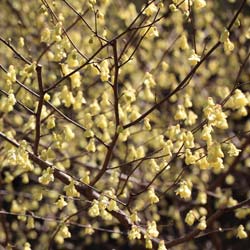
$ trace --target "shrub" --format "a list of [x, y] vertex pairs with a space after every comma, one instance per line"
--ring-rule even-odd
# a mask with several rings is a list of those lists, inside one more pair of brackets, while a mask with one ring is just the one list
[[5, 0], [0, 2], [1, 12], [1, 35], [0, 128], [1, 206], [0, 243], [6, 249], [146, 249], [247, 249], [250, 228], [249, 213], [249, 172], [250, 132], [249, 109], [250, 103], [249, 82], [250, 30], [249, 1], [208, 1], [202, 0], [144, 1], [104, 0], [73, 1], [31, 0]]

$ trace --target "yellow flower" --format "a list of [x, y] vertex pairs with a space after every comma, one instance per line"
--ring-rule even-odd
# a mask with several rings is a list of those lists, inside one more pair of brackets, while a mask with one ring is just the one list
[[48, 43], [50, 42], [51, 38], [51, 32], [49, 28], [47, 27], [43, 29], [41, 33], [41, 40], [40, 38], [41, 42]]
[[152, 16], [156, 11], [157, 13], [157, 6], [153, 3], [151, 4], [144, 10], [143, 14], [147, 15], [148, 16]]
[[52, 115], [51, 116], [50, 115], [46, 121], [46, 125], [47, 129], [51, 129], [55, 127], [56, 126], [55, 121], [55, 117], [56, 116]]
[[104, 129], [108, 127], [108, 123], [105, 115], [101, 114], [100, 116], [97, 116], [96, 121], [95, 119], [97, 127], [102, 128], [100, 129]]
[[237, 229], [237, 233], [236, 237], [240, 239], [248, 238], [246, 237], [248, 236], [245, 230], [243, 225], [240, 225]]
[[144, 118], [144, 126], [146, 129], [146, 130], [150, 131], [151, 129], [150, 119], [148, 118]]
[[146, 249], [152, 249], [153, 248], [152, 241], [148, 238], [146, 238], [145, 241], [145, 245]]
[[190, 58], [189, 56], [188, 60], [192, 66], [196, 65], [199, 61], [200, 62], [201, 57], [200, 56], [196, 54], [194, 50], [192, 50], [191, 53]]
[[60, 20], [56, 25], [54, 30], [53, 31], [52, 36], [52, 40], [58, 42], [60, 42], [62, 39], [62, 35], [61, 37], [62, 31], [62, 23]]
[[70, 76], [71, 81], [71, 85], [73, 89], [75, 88], [79, 88], [81, 85], [81, 76], [79, 72], [75, 72], [74, 74]]
[[100, 215], [99, 204], [97, 203], [100, 203], [96, 200], [93, 200], [93, 201], [92, 205], [88, 211], [89, 216], [94, 217], [96, 217]]
[[206, 204], [207, 202], [207, 194], [204, 192], [199, 192], [197, 198], [197, 202], [201, 204]]
[[130, 217], [131, 222], [136, 223], [136, 222], [140, 222], [141, 220], [138, 215], [137, 212], [138, 211], [136, 211], [132, 213]]
[[155, 159], [150, 159], [149, 162], [149, 166], [151, 171], [155, 173], [156, 172], [160, 170], [159, 167], [159, 166], [156, 161]]
[[164, 240], [162, 240], [159, 242], [158, 249], [159, 250], [167, 250], [166, 246], [165, 248], [165, 244]]
[[10, 65], [8, 69], [7, 78], [8, 80], [14, 83], [16, 80], [16, 74], [15, 67], [12, 65]]
[[31, 246], [30, 243], [26, 242], [25, 241], [23, 250], [31, 250]]
[[228, 124], [226, 118], [227, 118], [226, 114], [222, 111], [222, 109], [221, 105], [217, 104], [215, 104], [212, 98], [213, 97], [209, 97], [207, 106], [205, 107], [203, 111], [205, 116], [208, 120], [208, 125], [211, 125], [221, 129], [226, 129], [228, 128]]
[[70, 140], [74, 139], [75, 135], [73, 131], [72, 130], [69, 125], [66, 125], [64, 128], [64, 137], [66, 141], [70, 141]]
[[80, 90], [78, 90], [76, 97], [75, 95], [75, 100], [73, 104], [73, 109], [76, 110], [80, 110], [82, 106], [82, 104], [86, 104], [86, 101], [84, 97], [83, 96], [83, 92]]
[[213, 162], [210, 162], [211, 167], [218, 173], [224, 168], [223, 160], [220, 158], [215, 158]]
[[151, 204], [154, 204], [159, 202], [159, 199], [155, 193], [154, 189], [152, 186], [150, 189], [149, 187], [148, 193], [148, 197]]
[[183, 136], [184, 146], [187, 148], [193, 148], [195, 146], [194, 143], [194, 137], [192, 132], [191, 131], [187, 131]]
[[118, 211], [119, 209], [119, 208], [116, 201], [112, 199], [111, 199], [107, 207], [108, 211]]
[[60, 197], [56, 203], [57, 207], [60, 209], [62, 209], [65, 205], [66, 207], [67, 203], [64, 199], [63, 196], [60, 196]]
[[226, 104], [226, 107], [228, 107], [234, 110], [242, 108], [246, 106], [249, 102], [246, 96], [241, 90], [237, 89], [236, 89], [233, 95], [233, 97], [232, 95]]
[[180, 182], [179, 188], [175, 191], [177, 195], [178, 195], [182, 198], [186, 200], [191, 198], [191, 194], [192, 194], [191, 188], [192, 184], [190, 183], [186, 183], [188, 182], [184, 180]]
[[38, 180], [41, 184], [46, 185], [50, 184], [49, 183], [54, 181], [54, 174], [53, 176], [54, 169], [50, 167], [49, 167], [45, 170], [43, 170], [42, 175], [42, 176], [38, 178]]
[[139, 239], [141, 238], [141, 235], [139, 227], [135, 225], [134, 226], [133, 224], [131, 229], [128, 233], [128, 237], [130, 240]]
[[181, 49], [183, 50], [187, 50], [189, 47], [189, 46], [186, 35], [184, 34], [180, 37], [179, 44]]
[[206, 5], [206, 1], [204, 0], [194, 0], [194, 6], [196, 9], [200, 9], [205, 7]]
[[59, 234], [64, 238], [70, 238], [71, 236], [71, 234], [67, 226], [65, 224], [63, 225], [62, 226], [59, 231]]
[[90, 152], [95, 152], [96, 151], [95, 140], [94, 138], [91, 138], [86, 148], [87, 151]]
[[163, 145], [163, 150], [164, 154], [171, 156], [172, 156], [173, 142], [171, 140], [167, 140]]
[[154, 238], [158, 237], [159, 233], [157, 229], [157, 226], [155, 221], [151, 221], [153, 222], [148, 221], [147, 224], [147, 231], [146, 231], [148, 235], [150, 238]]
[[73, 180], [71, 180], [70, 184], [64, 187], [64, 191], [65, 191], [67, 196], [70, 197], [80, 197], [80, 193], [76, 190], [75, 185]]
[[190, 210], [187, 214], [185, 218], [185, 222], [190, 226], [192, 226], [194, 223], [196, 219], [195, 214], [193, 210]]
[[12, 111], [13, 111], [14, 107], [14, 106], [16, 103], [16, 99], [13, 93], [10, 93], [7, 98], [6, 96], [5, 98], [5, 96], [1, 99], [0, 106], [0, 111], [5, 112], [3, 113], [8, 113]]
[[204, 216], [202, 216], [200, 220], [198, 225], [197, 226], [198, 229], [202, 231], [206, 229], [207, 226], [206, 221], [206, 217]]
[[20, 37], [18, 41], [18, 47], [23, 48], [25, 44], [24, 38], [22, 37]]
[[105, 60], [101, 62], [100, 67], [100, 77], [103, 82], [108, 81], [110, 77], [110, 74], [108, 62], [109, 61]]
[[185, 164], [190, 165], [195, 163], [196, 161], [196, 156], [192, 154], [191, 150], [190, 149], [186, 149], [185, 152]]
[[94, 231], [93, 227], [89, 224], [88, 224], [84, 231], [84, 233], [88, 235], [92, 235], [94, 232]]
[[229, 156], [238, 156], [240, 151], [242, 150], [237, 149], [235, 145], [232, 143], [228, 143], [227, 146], [227, 152]]
[[175, 4], [170, 4], [169, 7], [170, 11], [173, 12], [177, 12], [178, 10]]
[[229, 37], [229, 35], [230, 35], [228, 30], [225, 28], [224, 29], [220, 37], [220, 42], [222, 43], [226, 42]]
[[35, 226], [34, 222], [34, 218], [30, 216], [29, 216], [27, 220], [27, 228], [30, 229], [34, 228]]
[[75, 102], [73, 95], [71, 91], [69, 91], [68, 87], [65, 85], [64, 84], [62, 91], [61, 90], [60, 96], [62, 100], [63, 104], [64, 102], [65, 107], [69, 108], [73, 103], [74, 105], [74, 100]]
[[188, 117], [187, 116], [185, 109], [183, 105], [178, 105], [177, 108], [177, 110], [174, 116], [174, 119], [178, 121], [179, 120], [184, 120]]
[[207, 144], [211, 144], [212, 140], [212, 138], [211, 134], [213, 130], [212, 126], [208, 125], [205, 125], [201, 133], [201, 139], [207, 141]]
[[156, 86], [156, 83], [154, 79], [152, 74], [148, 72], [146, 72], [144, 82], [145, 85], [149, 87], [153, 87]]
[[74, 48], [74, 50], [72, 50], [67, 59], [67, 64], [68, 62], [69, 67], [73, 68], [79, 66], [79, 62], [77, 58], [77, 52]]
[[207, 153], [208, 162], [212, 162], [216, 161], [217, 158], [223, 158], [224, 156], [224, 154], [221, 148], [221, 145], [218, 143], [216, 142], [211, 145], [213, 146], [208, 146], [208, 155]]
[[228, 54], [234, 50], [234, 44], [230, 41], [229, 37], [224, 43], [224, 50], [226, 54]]
[[172, 141], [176, 140], [180, 134], [181, 130], [180, 131], [180, 126], [178, 123], [177, 125], [168, 127], [166, 134]]
[[11, 212], [14, 213], [21, 213], [22, 211], [22, 209], [21, 204], [20, 206], [16, 200], [13, 200], [11, 206]]

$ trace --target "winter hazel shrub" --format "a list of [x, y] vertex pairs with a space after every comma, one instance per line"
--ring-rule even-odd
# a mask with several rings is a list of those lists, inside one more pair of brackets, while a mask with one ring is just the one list
[[110, 0], [1, 0], [0, 5], [0, 238], [0, 249], [26, 250], [137, 249], [175, 250], [248, 249], [250, 244], [250, 117], [250, 0], [152, 0], [148, 1]]

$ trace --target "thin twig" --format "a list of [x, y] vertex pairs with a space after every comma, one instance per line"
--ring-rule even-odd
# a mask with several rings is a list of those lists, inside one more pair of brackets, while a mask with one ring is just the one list
[[41, 117], [42, 109], [44, 101], [44, 93], [42, 77], [42, 67], [41, 65], [37, 65], [36, 69], [37, 73], [38, 84], [39, 88], [39, 92], [40, 96], [39, 98], [37, 110], [36, 115], [36, 122], [35, 133], [34, 150], [34, 154], [37, 155], [38, 155], [38, 150], [40, 138], [41, 128]]

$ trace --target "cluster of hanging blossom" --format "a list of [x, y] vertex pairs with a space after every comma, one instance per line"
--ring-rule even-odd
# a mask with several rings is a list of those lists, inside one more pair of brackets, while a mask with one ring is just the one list
[[28, 147], [28, 143], [24, 140], [20, 142], [20, 146], [18, 148], [8, 145], [10, 147], [8, 150], [8, 156], [6, 160], [6, 163], [11, 164], [9, 165], [17, 166], [26, 171], [32, 171], [34, 168], [33, 163], [30, 161], [29, 156], [27, 151]]
[[229, 31], [225, 28], [222, 33], [220, 37], [220, 42], [223, 43], [224, 47], [225, 53], [228, 54], [234, 50], [234, 44], [230, 41], [229, 36], [230, 35]]
[[38, 179], [39, 182], [44, 185], [48, 185], [49, 183], [54, 181], [54, 177], [53, 172], [54, 174], [54, 169], [50, 167], [46, 168], [48, 169], [43, 170], [42, 174]]
[[192, 183], [190, 181], [188, 182], [184, 180], [182, 182], [181, 180], [179, 187], [176, 191], [176, 194], [180, 196], [181, 198], [186, 199], [190, 199], [191, 197], [192, 191], [191, 187], [192, 189]]

